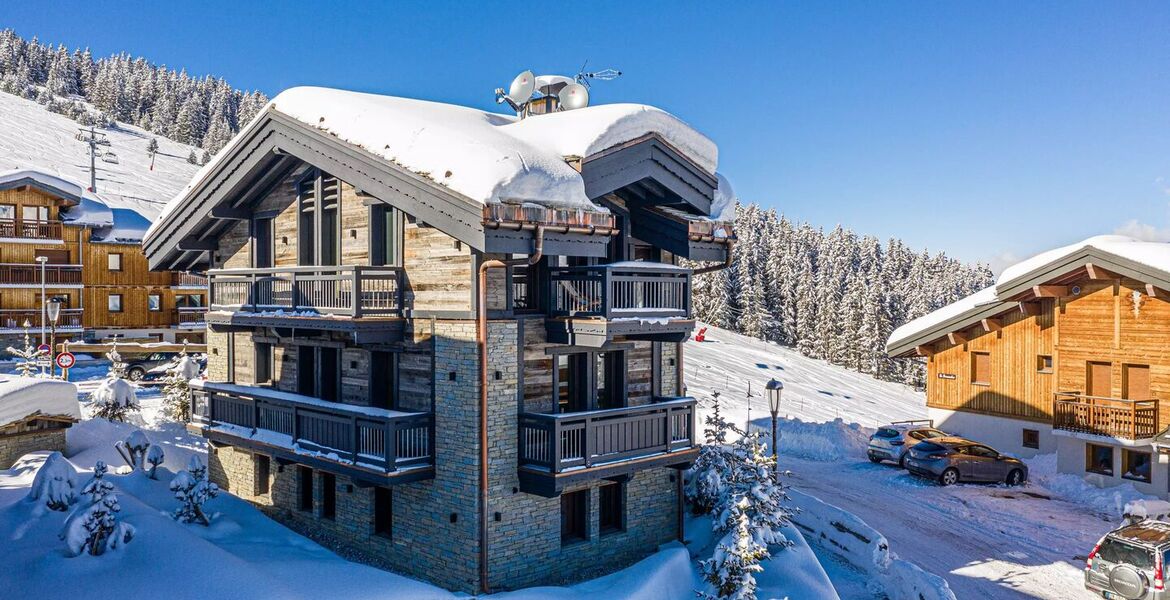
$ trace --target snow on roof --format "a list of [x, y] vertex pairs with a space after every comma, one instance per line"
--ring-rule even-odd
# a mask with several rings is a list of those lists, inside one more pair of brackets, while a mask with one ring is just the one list
[[32, 180], [46, 187], [56, 189], [76, 197], [81, 197], [84, 191], [81, 186], [58, 175], [52, 174], [41, 169], [16, 169], [0, 172], [0, 186], [27, 179]]
[[977, 292], [925, 315], [910, 321], [894, 330], [888, 339], [887, 348], [896, 347], [950, 321], [963, 318], [966, 314], [975, 312], [998, 302], [995, 286], [989, 286]]
[[68, 224], [79, 226], [104, 227], [112, 225], [114, 221], [114, 215], [109, 206], [99, 196], [87, 191], [82, 196], [82, 201], [76, 206], [65, 208], [60, 213], [61, 221]]
[[720, 173], [716, 173], [717, 185], [711, 206], [710, 217], [713, 220], [723, 222], [733, 222], [735, 219], [735, 210], [739, 200], [729, 180]]
[[1170, 243], [1141, 241], [1130, 237], [1118, 235], [1100, 235], [1066, 246], [1043, 252], [1009, 267], [1004, 270], [997, 280], [996, 288], [1004, 289], [1022, 281], [1034, 271], [1050, 264], [1058, 263], [1086, 249], [1093, 249], [1138, 263], [1164, 272], [1170, 277]]
[[718, 161], [716, 144], [675, 117], [659, 109], [637, 104], [601, 105], [524, 119], [451, 104], [318, 87], [293, 87], [277, 95], [253, 121], [191, 179], [191, 183], [164, 208], [150, 230], [169, 217], [187, 195], [216, 169], [242, 138], [270, 112], [276, 111], [399, 165], [480, 203], [527, 202], [549, 207], [606, 211], [588, 200], [580, 174], [565, 162], [566, 156], [584, 157], [653, 132], [658, 134], [703, 169], [713, 174]]
[[149, 220], [137, 212], [126, 208], [114, 208], [110, 210], [113, 216], [112, 223], [108, 226], [94, 230], [91, 240], [95, 242], [116, 243], [132, 243], [137, 244], [142, 242], [151, 224]]
[[77, 397], [77, 389], [74, 384], [59, 380], [24, 377], [0, 376], [0, 426], [11, 424], [37, 414], [49, 416], [64, 416], [78, 419], [82, 417]]

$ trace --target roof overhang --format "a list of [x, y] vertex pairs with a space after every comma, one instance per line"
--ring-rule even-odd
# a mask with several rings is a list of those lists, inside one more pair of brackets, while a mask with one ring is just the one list
[[699, 215], [709, 215], [718, 181], [714, 174], [705, 171], [673, 147], [658, 134], [651, 133], [582, 159], [581, 170], [587, 197], [595, 200], [607, 194], [618, 192], [631, 204], [666, 204], [683, 206]]
[[901, 357], [917, 355], [918, 348], [935, 342], [946, 337], [951, 333], [972, 327], [984, 319], [992, 318], [1011, 310], [1019, 308], [1020, 302], [995, 302], [979, 305], [970, 310], [955, 316], [934, 326], [912, 337], [905, 338], [894, 344], [887, 344], [886, 353], [892, 357]]
[[50, 195], [67, 200], [72, 205], [78, 205], [82, 200], [81, 196], [76, 194], [30, 177], [26, 177], [5, 182], [0, 185], [0, 191], [13, 189], [17, 189], [23, 187], [29, 187]]

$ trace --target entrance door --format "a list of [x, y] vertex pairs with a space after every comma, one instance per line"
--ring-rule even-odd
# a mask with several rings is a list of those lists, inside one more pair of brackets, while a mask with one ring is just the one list
[[1112, 396], [1112, 367], [1111, 363], [1103, 362], [1089, 362], [1087, 367], [1086, 380], [1086, 392], [1088, 396], [1108, 398]]

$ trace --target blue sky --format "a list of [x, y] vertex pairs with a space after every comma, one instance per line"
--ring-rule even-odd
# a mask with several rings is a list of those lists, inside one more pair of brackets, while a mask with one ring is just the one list
[[476, 4], [471, 3], [221, 2], [58, 2], [6, 0], [0, 24], [30, 38], [92, 48], [98, 56], [123, 51], [196, 73], [223, 76], [236, 86], [274, 93], [292, 85], [315, 84], [445, 101], [493, 109], [492, 92], [526, 67], [541, 73], [573, 74], [587, 59], [591, 68], [618, 67], [626, 75], [594, 86], [594, 102], [646, 102], [669, 110], [712, 137], [720, 145], [720, 170], [730, 178], [742, 199], [777, 208], [791, 217], [827, 227], [839, 223], [880, 237], [899, 236], [914, 246], [942, 250], [965, 259], [1000, 262], [1088, 236], [1123, 229], [1170, 240], [1170, 3], [878, 3], [874, 2], [734, 3], [621, 2]]

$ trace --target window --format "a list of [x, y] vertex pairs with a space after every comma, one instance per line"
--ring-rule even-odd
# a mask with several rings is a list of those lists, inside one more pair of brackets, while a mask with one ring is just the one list
[[161, 295], [157, 294], [148, 294], [148, 311], [153, 312], [157, 312], [161, 310]]
[[340, 201], [341, 181], [313, 169], [297, 185], [297, 196], [299, 208], [298, 229], [298, 252], [300, 265], [338, 265], [340, 230]]
[[596, 405], [597, 409], [619, 408], [625, 406], [626, 396], [626, 354], [623, 350], [597, 353], [596, 396]]
[[374, 487], [374, 534], [389, 538], [392, 537], [392, 516], [393, 512], [392, 503], [392, 493], [389, 488], [381, 487]]
[[265, 342], [258, 342], [254, 344], [255, 352], [255, 357], [254, 380], [254, 384], [267, 384], [272, 382], [273, 376], [273, 345]]
[[122, 294], [109, 294], [108, 299], [108, 311], [114, 313], [118, 313], [122, 312]]
[[973, 352], [971, 355], [972, 359], [971, 372], [971, 383], [979, 385], [990, 385], [991, 371], [990, 354], [985, 352]]
[[564, 413], [626, 406], [626, 358], [624, 350], [596, 353], [577, 353], [556, 355], [553, 386], [559, 412]]
[[599, 487], [599, 525], [601, 534], [620, 532], [625, 530], [625, 485], [618, 483], [614, 483]]
[[322, 498], [321, 517], [332, 520], [336, 518], [336, 493], [337, 489], [336, 480], [336, 476], [330, 473], [321, 472]]
[[1152, 455], [1148, 452], [1143, 452], [1127, 449], [1123, 449], [1122, 454], [1122, 464], [1123, 478], [1141, 482], [1150, 483], [1151, 477]]
[[1122, 382], [1124, 398], [1130, 400], [1148, 400], [1153, 398], [1150, 387], [1150, 371], [1148, 365], [1125, 364], [1123, 367], [1123, 380]]
[[400, 265], [402, 234], [402, 213], [393, 207], [386, 205], [373, 205], [371, 209], [371, 226], [370, 247], [371, 265], [377, 265], [396, 266]]
[[9, 204], [0, 204], [0, 220], [11, 221], [15, 220], [15, 205]]
[[226, 336], [227, 348], [226, 346], [227, 368], [227, 379], [230, 383], [235, 381], [235, 332], [228, 332]]
[[274, 264], [274, 237], [273, 220], [270, 218], [259, 218], [253, 220], [253, 230], [254, 268], [271, 268]]
[[27, 221], [47, 221], [49, 217], [49, 208], [45, 206], [35, 206], [27, 205], [22, 207], [22, 220]]
[[988, 447], [980, 445], [972, 445], [965, 448], [966, 452], [965, 453], [973, 456], [985, 458], [996, 458], [1000, 455], [998, 452]]
[[113, 272], [122, 271], [122, 253], [111, 253], [107, 255], [108, 270]]
[[299, 500], [298, 505], [299, 510], [309, 512], [313, 510], [314, 499], [313, 480], [313, 472], [311, 468], [304, 466], [298, 466], [298, 496]]
[[316, 396], [315, 384], [316, 380], [316, 355], [315, 348], [308, 346], [297, 346], [297, 390], [299, 394], [307, 396]]
[[589, 402], [587, 362], [591, 355], [587, 353], [578, 353], [574, 354], [562, 354], [555, 357], [557, 367], [554, 373], [554, 387], [559, 413], [587, 411]]
[[180, 294], [175, 296], [176, 308], [199, 308], [203, 306], [203, 296], [199, 294]]
[[267, 495], [270, 491], [271, 460], [268, 456], [260, 454], [254, 454], [255, 473], [255, 495]]
[[568, 544], [588, 539], [588, 499], [589, 489], [561, 494], [561, 536], [562, 544]]
[[1022, 445], [1024, 448], [1039, 449], [1040, 445], [1039, 438], [1039, 431], [1032, 429], [1022, 429]]
[[1037, 372], [1042, 373], [1053, 373], [1053, 357], [1050, 355], [1037, 355]]
[[302, 345], [297, 347], [297, 392], [303, 395], [316, 397], [330, 401], [338, 401], [340, 396], [340, 349], [332, 347], [317, 347]]
[[319, 374], [320, 388], [317, 393], [321, 399], [335, 402], [340, 400], [340, 348], [318, 348], [320, 355], [320, 365]]
[[1101, 544], [1097, 554], [1102, 560], [1117, 564], [1121, 563], [1132, 565], [1140, 570], [1152, 571], [1155, 567], [1154, 555], [1147, 549], [1140, 546], [1130, 544], [1117, 539], [1107, 537]]
[[1086, 444], [1086, 465], [1085, 470], [1088, 472], [1111, 476], [1114, 474], [1113, 463], [1113, 448], [1108, 446], [1104, 446], [1093, 444]]
[[391, 409], [396, 408], [397, 389], [397, 359], [395, 353], [380, 351], [370, 351], [370, 395], [371, 405], [378, 408]]

